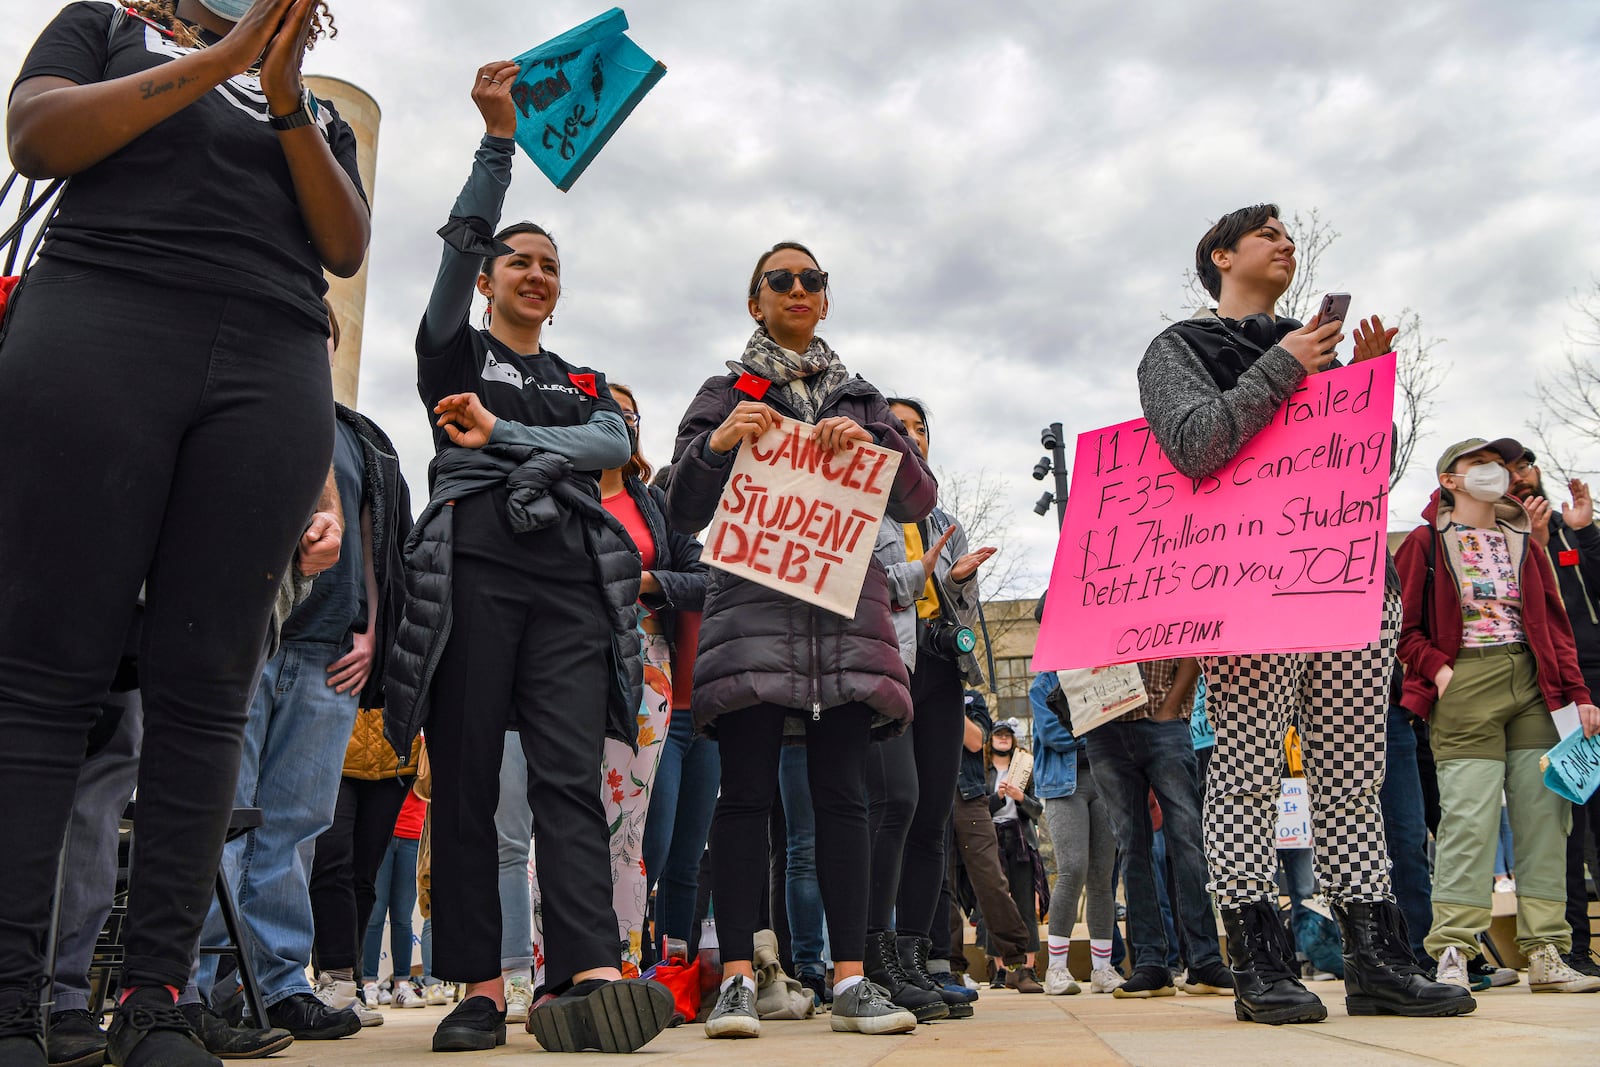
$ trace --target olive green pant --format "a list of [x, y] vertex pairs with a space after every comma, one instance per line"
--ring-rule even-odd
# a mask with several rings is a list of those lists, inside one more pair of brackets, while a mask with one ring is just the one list
[[1424, 945], [1435, 959], [1451, 946], [1470, 959], [1479, 953], [1478, 936], [1492, 921], [1493, 868], [1503, 789], [1516, 851], [1517, 939], [1525, 953], [1542, 944], [1555, 944], [1563, 954], [1570, 948], [1570, 930], [1565, 921], [1565, 847], [1571, 819], [1570, 804], [1544, 785], [1539, 760], [1559, 739], [1538, 684], [1534, 657], [1523, 645], [1512, 645], [1458, 657], [1452, 679], [1430, 717], [1430, 736], [1437, 766], [1441, 812], [1436, 848], [1432, 926]]

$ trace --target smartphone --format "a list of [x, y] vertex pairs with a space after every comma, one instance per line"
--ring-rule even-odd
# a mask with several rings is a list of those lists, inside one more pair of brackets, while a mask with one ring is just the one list
[[1351, 300], [1351, 294], [1343, 292], [1330, 292], [1324, 296], [1319, 309], [1319, 323], [1325, 324], [1333, 320], [1343, 321], [1346, 317]]

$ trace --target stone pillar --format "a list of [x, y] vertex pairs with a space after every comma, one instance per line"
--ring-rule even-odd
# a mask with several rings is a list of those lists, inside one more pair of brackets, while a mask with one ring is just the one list
[[[334, 361], [333, 382], [336, 401], [356, 408], [358, 389], [366, 291], [369, 261], [364, 261], [359, 271], [352, 278], [327, 277], [330, 287], [328, 296], [341, 325], [341, 342]], [[375, 100], [361, 88], [341, 79], [319, 75], [306, 75], [304, 81], [316, 97], [331, 100], [356, 136], [358, 168], [369, 205], [375, 203], [375, 165], [381, 112]]]

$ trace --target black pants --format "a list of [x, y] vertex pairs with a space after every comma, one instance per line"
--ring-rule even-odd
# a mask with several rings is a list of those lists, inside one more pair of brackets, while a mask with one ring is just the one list
[[903, 736], [874, 745], [867, 759], [867, 788], [871, 851], [871, 873], [867, 921], [870, 932], [895, 927], [902, 934], [930, 936], [940, 885], [944, 877], [946, 830], [952, 806], [964, 731], [963, 684], [955, 662], [923, 651], [910, 678], [916, 719]]
[[147, 599], [138, 658], [146, 729], [138, 781], [139, 841], [131, 876], [124, 985], [185, 985], [209, 901], [233, 801], [249, 695], [262, 658], [270, 606], [327, 474], [334, 430], [326, 338], [279, 307], [47, 260], [37, 265], [16, 297], [0, 352], [0, 394], [9, 401], [0, 432], [0, 717], [0, 847], [7, 880], [0, 898], [0, 986], [25, 985], [41, 976], [53, 879], [88, 734], [115, 674], [142, 583]]
[[[713, 897], [721, 956], [726, 961], [749, 961], [769, 872], [768, 820], [777, 795], [779, 761], [785, 720], [792, 710], [767, 703], [724, 714], [715, 721], [722, 759], [721, 792], [711, 834]], [[816, 866], [825, 910], [832, 955], [836, 961], [855, 962], [864, 958], [866, 931], [868, 836], [863, 784], [873, 711], [867, 705], [856, 703], [823, 709], [817, 719], [804, 714], [810, 788], [816, 823]]]
[[619, 965], [621, 952], [612, 900], [608, 834], [600, 799], [601, 760], [610, 685], [610, 631], [598, 589], [588, 584], [557, 584], [522, 569], [459, 554], [454, 560], [453, 629], [435, 673], [426, 735], [433, 778], [432, 911], [435, 975], [447, 981], [483, 982], [501, 975], [501, 917], [498, 884], [499, 842], [494, 820], [499, 797], [499, 772], [507, 729], [517, 729], [528, 764], [528, 798], [533, 817], [535, 863], [540, 871], [547, 986], [558, 987], [579, 971]]
[[1567, 898], [1566, 917], [1572, 932], [1571, 951], [1579, 955], [1589, 953], [1592, 941], [1587, 887], [1584, 872], [1586, 846], [1600, 853], [1600, 792], [1596, 792], [1585, 805], [1573, 805], [1571, 809], [1573, 820], [1567, 843]]
[[[410, 777], [366, 780], [344, 776], [341, 780], [333, 824], [317, 838], [309, 889], [314, 922], [316, 969], [320, 971], [354, 968], [360, 964], [361, 946], [375, 901], [375, 878], [394, 833], [395, 823], [414, 779]], [[365, 973], [376, 973], [376, 961], [372, 961]]]

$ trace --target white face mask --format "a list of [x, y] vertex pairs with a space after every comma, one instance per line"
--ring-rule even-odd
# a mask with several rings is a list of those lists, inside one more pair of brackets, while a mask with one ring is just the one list
[[1510, 472], [1499, 463], [1484, 463], [1473, 467], [1461, 477], [1464, 483], [1463, 488], [1468, 495], [1481, 502], [1492, 503], [1500, 499], [1508, 490], [1510, 483]]

